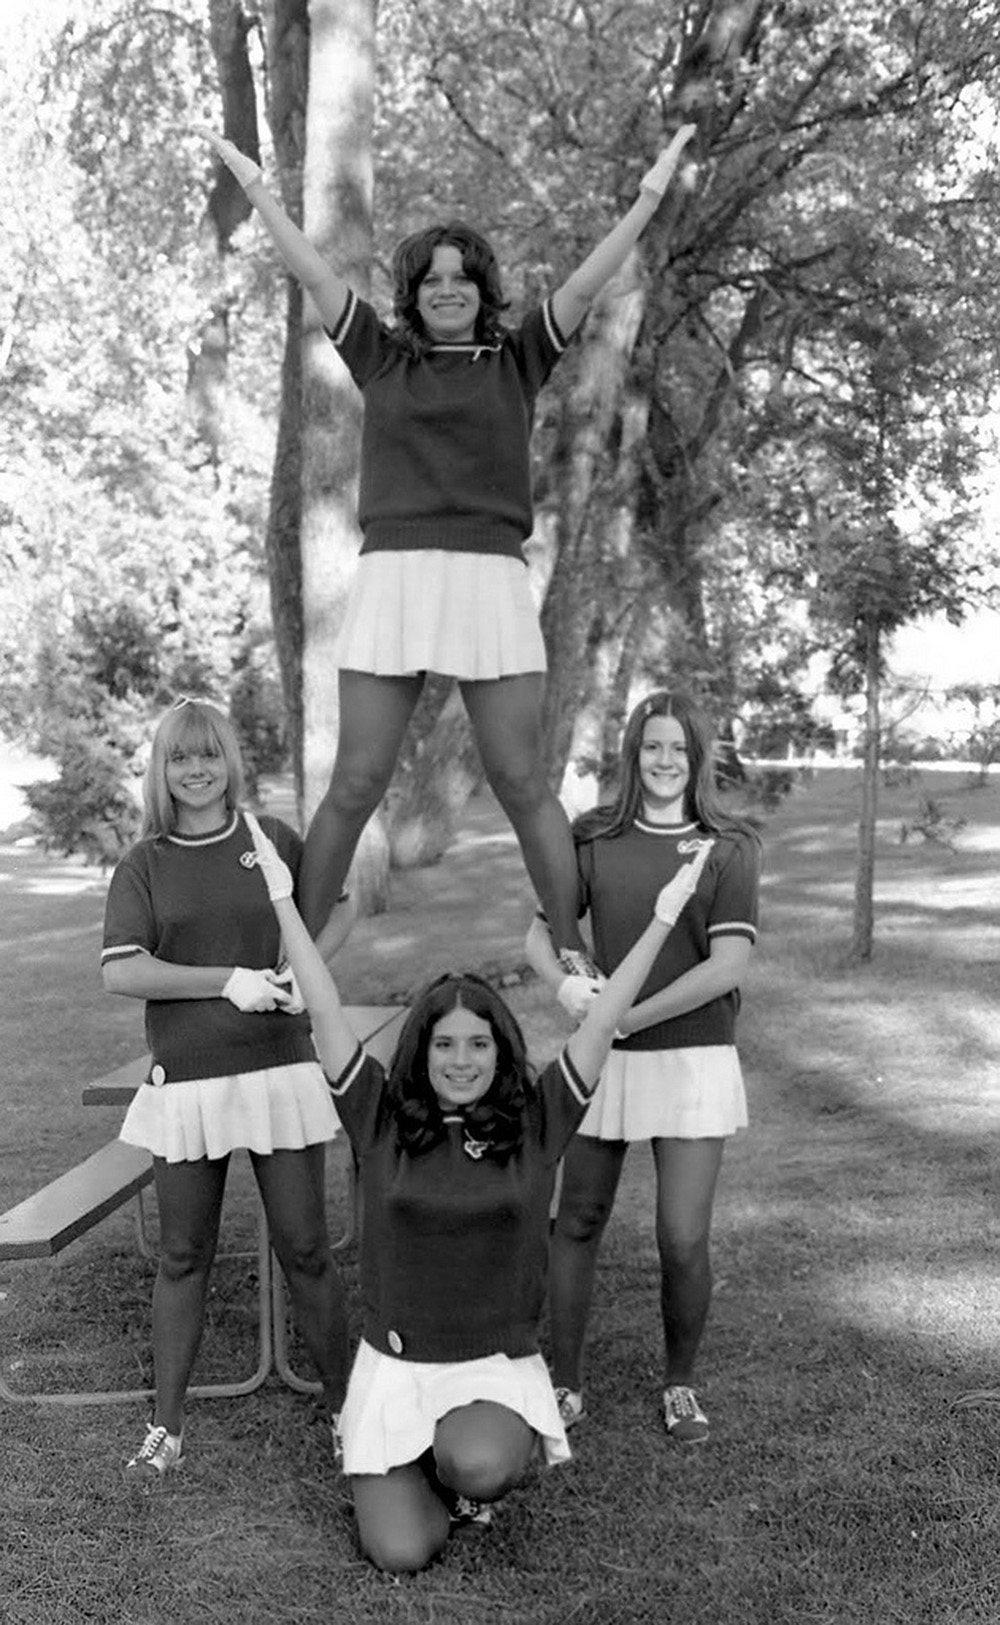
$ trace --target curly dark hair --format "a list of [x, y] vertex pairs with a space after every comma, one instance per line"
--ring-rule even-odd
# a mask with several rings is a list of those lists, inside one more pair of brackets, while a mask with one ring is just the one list
[[417, 995], [401, 1031], [387, 1080], [388, 1106], [396, 1122], [399, 1147], [413, 1157], [429, 1151], [446, 1136], [445, 1113], [429, 1081], [427, 1052], [436, 1023], [459, 1006], [488, 1022], [497, 1050], [496, 1072], [488, 1091], [462, 1115], [471, 1138], [486, 1143], [485, 1155], [503, 1164], [521, 1147], [524, 1129], [524, 1113], [534, 1085], [522, 1030], [505, 1002], [483, 977], [469, 972], [449, 972], [433, 980]]
[[464, 222], [455, 219], [431, 226], [404, 238], [393, 253], [394, 313], [399, 332], [418, 354], [430, 344], [417, 305], [418, 290], [431, 266], [435, 247], [452, 246], [461, 254], [463, 271], [478, 286], [480, 305], [476, 320], [475, 341], [485, 344], [498, 344], [503, 336], [502, 314], [509, 305], [504, 297], [496, 255], [487, 239]]

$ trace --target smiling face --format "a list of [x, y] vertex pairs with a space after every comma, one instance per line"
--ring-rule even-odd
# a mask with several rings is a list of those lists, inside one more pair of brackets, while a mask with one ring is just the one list
[[497, 1064], [497, 1045], [490, 1022], [459, 1004], [435, 1021], [430, 1033], [427, 1055], [427, 1076], [433, 1090], [443, 1108], [463, 1108], [473, 1105], [485, 1095], [494, 1080]]
[[458, 247], [450, 244], [440, 244], [434, 248], [430, 265], [417, 290], [417, 310], [427, 334], [435, 342], [470, 343], [475, 339], [476, 320], [481, 306], [481, 297], [476, 281], [463, 270], [463, 257]]
[[691, 778], [687, 741], [682, 723], [674, 716], [652, 715], [644, 723], [638, 763], [645, 817], [652, 822], [671, 824], [683, 822], [685, 815], [685, 794]]
[[169, 751], [164, 768], [167, 787], [176, 808], [176, 827], [181, 833], [200, 834], [219, 827], [224, 823], [226, 815], [227, 764], [221, 751], [212, 743], [204, 742], [197, 745], [178, 742]]

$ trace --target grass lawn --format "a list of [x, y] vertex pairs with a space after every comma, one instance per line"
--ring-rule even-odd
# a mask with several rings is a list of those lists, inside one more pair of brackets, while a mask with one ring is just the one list
[[[251, 1397], [191, 1404], [186, 1470], [156, 1495], [138, 1497], [123, 1487], [119, 1465], [142, 1432], [144, 1409], [0, 1407], [0, 1524], [4, 1532], [0, 1625], [264, 1625], [633, 1625], [985, 1625], [1000, 1618], [1000, 1405], [953, 1406], [964, 1392], [1000, 1387], [997, 1169], [1000, 1158], [1000, 911], [1000, 783], [972, 790], [962, 775], [935, 775], [929, 788], [950, 815], [966, 819], [952, 850], [897, 838], [918, 803], [913, 783], [883, 792], [878, 856], [876, 954], [869, 967], [847, 968], [858, 782], [852, 772], [832, 769], [797, 789], [767, 821], [763, 932], [740, 1021], [752, 1127], [729, 1148], [716, 1212], [716, 1295], [698, 1387], [714, 1424], [710, 1446], [686, 1455], [666, 1443], [656, 1423], [660, 1359], [649, 1152], [633, 1149], [601, 1265], [589, 1353], [587, 1422], [573, 1435], [574, 1463], [528, 1483], [498, 1508], [491, 1534], [456, 1539], [433, 1569], [399, 1584], [376, 1574], [357, 1555], [346, 1488], [334, 1476], [313, 1403], [272, 1381]], [[11, 1204], [115, 1133], [116, 1113], [79, 1105], [81, 1084], [142, 1049], [139, 1009], [101, 994], [95, 968], [105, 885], [93, 871], [0, 847], [4, 1128], [0, 1204]], [[52, 1263], [0, 1268], [0, 1361], [24, 1385], [147, 1381], [151, 1264], [135, 1257], [128, 1218], [119, 1214]], [[456, 945], [472, 941], [494, 864], [517, 865], [501, 830], [481, 866], [401, 878], [392, 914], [363, 924], [344, 956], [349, 997], [363, 999], [380, 940], [393, 935], [397, 987], [410, 983], [429, 952], [414, 899], [429, 884], [449, 900], [440, 926]], [[252, 1368], [254, 1325], [252, 1260], [220, 1261], [199, 1378]], [[530, 982], [509, 994], [542, 1056], [561, 1036], [549, 1003]], [[245, 1167], [235, 1166], [223, 1243], [251, 1242], [254, 1217]], [[331, 1209], [341, 1209], [340, 1175], [330, 1178]], [[354, 1295], [352, 1250], [344, 1265]]]

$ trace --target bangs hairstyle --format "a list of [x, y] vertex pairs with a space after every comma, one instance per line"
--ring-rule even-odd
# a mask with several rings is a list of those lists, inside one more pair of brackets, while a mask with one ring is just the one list
[[686, 694], [660, 690], [649, 695], [631, 711], [621, 741], [619, 786], [614, 800], [581, 815], [573, 825], [576, 842], [621, 835], [642, 814], [643, 798], [639, 764], [645, 726], [650, 717], [674, 717], [682, 726], [688, 757], [689, 777], [684, 796], [684, 817], [711, 833], [739, 832], [760, 840], [752, 825], [723, 811], [715, 780], [714, 732], [708, 718]]
[[399, 1147], [412, 1157], [425, 1153], [446, 1137], [445, 1114], [428, 1077], [428, 1048], [436, 1022], [460, 1006], [489, 1024], [498, 1054], [493, 1082], [482, 1098], [461, 1115], [473, 1138], [487, 1143], [486, 1156], [504, 1164], [520, 1146], [523, 1136], [523, 1116], [533, 1084], [523, 1034], [510, 1009], [489, 983], [476, 974], [460, 972], [441, 975], [419, 992], [401, 1031], [388, 1076], [387, 1092], [389, 1107], [396, 1121]]
[[416, 354], [431, 345], [417, 307], [418, 289], [431, 266], [434, 250], [440, 246], [452, 246], [460, 252], [464, 272], [477, 286], [481, 298], [475, 329], [475, 342], [498, 345], [503, 335], [502, 314], [509, 306], [503, 294], [498, 263], [494, 251], [485, 237], [462, 221], [452, 220], [410, 235], [399, 244], [393, 254], [394, 315], [401, 335], [407, 339]]
[[162, 718], [155, 732], [144, 780], [144, 813], [140, 837], [171, 835], [177, 827], [177, 810], [166, 780], [166, 766], [174, 750], [221, 755], [228, 770], [224, 804], [230, 815], [244, 798], [244, 775], [238, 739], [230, 722], [214, 705], [204, 701], [188, 700], [178, 703]]

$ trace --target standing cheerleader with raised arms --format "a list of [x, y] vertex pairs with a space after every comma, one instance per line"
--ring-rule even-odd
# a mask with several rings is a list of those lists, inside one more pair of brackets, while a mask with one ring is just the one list
[[563, 283], [514, 330], [503, 326], [504, 296], [494, 250], [480, 233], [460, 221], [428, 227], [404, 240], [394, 254], [394, 323], [388, 327], [318, 252], [263, 185], [260, 166], [214, 132], [200, 129], [246, 191], [292, 274], [308, 292], [364, 400], [358, 516], [364, 542], [338, 645], [340, 730], [332, 778], [307, 833], [300, 888], [305, 921], [328, 953], [324, 929], [365, 824], [388, 788], [405, 733], [429, 670], [457, 678], [488, 780], [516, 832], [526, 867], [568, 971], [586, 968], [575, 913], [575, 867], [569, 822], [547, 779], [542, 752], [541, 707], [546, 657], [522, 548], [533, 529], [529, 444], [537, 396], [597, 294], [621, 267], [661, 202], [694, 129], [685, 124], [641, 181], [635, 202]]

